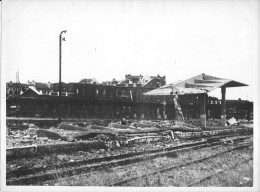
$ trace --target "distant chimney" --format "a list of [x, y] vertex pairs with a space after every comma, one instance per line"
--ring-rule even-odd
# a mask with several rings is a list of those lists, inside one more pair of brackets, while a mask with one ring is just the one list
[[202, 75], [203, 80], [205, 80], [205, 74], [203, 72]]
[[51, 87], [51, 83], [49, 82], [48, 81], [47, 85], [50, 90]]

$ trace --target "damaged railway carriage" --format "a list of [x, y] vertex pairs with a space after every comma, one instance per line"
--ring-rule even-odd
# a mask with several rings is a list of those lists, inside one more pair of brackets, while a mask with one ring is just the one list
[[[202, 97], [206, 92], [224, 85], [229, 86], [244, 86], [246, 85], [234, 81], [222, 79], [203, 74], [175, 84], [165, 85], [165, 77], [151, 78], [144, 82], [135, 82], [135, 76], [126, 76], [126, 80], [120, 83], [114, 84], [91, 84], [86, 82], [63, 84], [63, 90], [61, 98], [61, 114], [62, 118], [77, 118], [81, 119], [90, 118], [121, 118], [123, 117], [131, 119], [175, 119], [174, 106], [173, 99], [165, 94], [149, 94], [150, 91], [154, 92], [170, 90], [174, 86], [179, 88], [179, 96], [178, 100], [181, 106], [183, 114], [185, 119], [200, 119], [202, 113], [206, 115], [206, 118], [211, 118], [220, 119], [223, 102], [214, 97]], [[7, 116], [28, 117], [36, 117], [57, 118], [58, 106], [59, 108], [58, 96], [55, 92], [47, 94], [40, 93], [32, 87], [29, 87], [24, 93], [18, 96], [11, 96], [7, 98]], [[245, 115], [253, 112], [253, 106], [252, 102], [240, 100], [236, 101], [225, 100], [226, 112], [227, 117], [232, 116], [236, 118], [245, 118]]]

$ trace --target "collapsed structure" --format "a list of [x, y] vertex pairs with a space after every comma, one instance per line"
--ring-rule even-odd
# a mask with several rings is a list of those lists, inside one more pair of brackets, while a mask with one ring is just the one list
[[143, 94], [146, 95], [159, 95], [168, 96], [174, 93], [178, 95], [193, 95], [195, 94], [199, 96], [200, 100], [200, 113], [201, 125], [202, 127], [206, 127], [206, 106], [208, 98], [208, 97], [207, 93], [214, 90], [218, 88], [221, 88], [222, 99], [221, 102], [221, 126], [225, 126], [226, 124], [226, 88], [233, 87], [235, 87], [248, 86], [248, 85], [233, 80], [225, 79], [208, 75], [201, 73], [203, 74], [188, 79], [183, 81], [179, 81], [179, 82], [163, 86], [159, 88]]

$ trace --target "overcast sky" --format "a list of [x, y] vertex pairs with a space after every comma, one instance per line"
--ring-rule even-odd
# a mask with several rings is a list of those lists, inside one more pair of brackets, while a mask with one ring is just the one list
[[[15, 81], [18, 68], [20, 72], [20, 82], [26, 83], [28, 79], [40, 82], [58, 82], [59, 58], [59, 33], [63, 30], [67, 30], [66, 39], [62, 47], [63, 52], [62, 63], [62, 82], [77, 82], [84, 78], [90, 78], [94, 77], [101, 82], [115, 78], [119, 80], [124, 78], [125, 74], [142, 75], [165, 75], [167, 83], [185, 79], [203, 73], [219, 77], [231, 79], [251, 85], [248, 87], [227, 89], [227, 99], [255, 99], [254, 93], [258, 68], [259, 38], [259, 1], [237, 1], [233, 0], [225, 1], [137, 1], [130, 0], [119, 1], [72, 1], [66, 0], [42, 1], [38, 0], [34, 1], [8, 1], [4, 0], [2, 8], [3, 14], [2, 32], [3, 48], [3, 56], [2, 60], [5, 67], [7, 81]], [[219, 97], [221, 91], [219, 89], [209, 94]]]

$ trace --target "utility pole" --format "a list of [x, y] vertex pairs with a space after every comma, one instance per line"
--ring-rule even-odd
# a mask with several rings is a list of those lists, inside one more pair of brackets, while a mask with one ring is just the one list
[[59, 37], [59, 102], [58, 117], [58, 123], [61, 123], [61, 94], [62, 90], [61, 83], [61, 71], [62, 55], [62, 41], [66, 41], [64, 40], [66, 39], [61, 36], [68, 31], [65, 30], [63, 31], [61, 31]]

